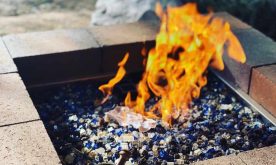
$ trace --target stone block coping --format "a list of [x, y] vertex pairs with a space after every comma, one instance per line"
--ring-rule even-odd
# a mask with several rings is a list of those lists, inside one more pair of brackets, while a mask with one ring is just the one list
[[204, 161], [200, 161], [192, 164], [197, 165], [254, 165], [270, 165], [275, 164], [276, 160], [276, 155], [275, 157], [276, 151], [276, 146], [269, 146], [271, 147], [266, 147], [258, 149], [256, 149], [240, 153], [236, 155], [234, 154], [226, 156], [216, 157], [218, 158], [209, 159]]
[[0, 156], [1, 164], [9, 165], [12, 164], [41, 164], [54, 165], [61, 164], [56, 152], [50, 140], [42, 122], [40, 121], [29, 122], [20, 124], [12, 125], [4, 127], [0, 127]]
[[276, 116], [276, 63], [275, 65], [271, 65], [255, 68], [253, 69], [249, 94], [250, 96], [258, 102], [271, 113], [275, 118]]
[[0, 126], [13, 124], [36, 120], [40, 119], [36, 109], [35, 108], [23, 83], [20, 77], [17, 73], [12, 73], [8, 74], [0, 74], [0, 115], [1, 113], [0, 122]]
[[8, 73], [17, 72], [17, 68], [14, 63], [9, 53], [2, 40], [2, 38], [0, 38], [0, 74]]
[[99, 46], [90, 33], [84, 29], [71, 29], [67, 30], [59, 30], [43, 32], [36, 32], [12, 35], [4, 36], [3, 39], [18, 68], [19, 72], [27, 86], [38, 84], [48, 83], [81, 78], [100, 73], [101, 55]]

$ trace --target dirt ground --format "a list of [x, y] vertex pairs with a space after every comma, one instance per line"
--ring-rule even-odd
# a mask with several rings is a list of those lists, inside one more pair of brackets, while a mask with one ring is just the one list
[[[4, 0], [0, 0], [0, 7], [12, 6], [20, 5], [15, 8], [15, 12], [8, 11], [8, 12], [4, 14], [0, 12], [0, 36], [9, 34], [29, 32], [36, 31], [43, 31], [57, 29], [65, 29], [86, 27], [89, 26], [91, 19], [91, 14], [94, 8], [95, 0], [82, 0], [76, 1], [70, 0], [66, 1], [67, 3], [63, 1], [54, 1], [48, 4], [51, 8], [45, 8], [45, 3], [39, 6], [35, 6], [32, 4], [25, 3], [23, 4], [29, 8], [23, 12], [17, 12], [22, 10], [20, 4], [23, 1], [19, 1], [15, 4], [7, 4], [12, 3]], [[1, 6], [2, 3], [6, 6]], [[15, 1], [12, 2], [15, 3]]]
[[64, 12], [46, 12], [34, 14], [29, 14], [17, 16], [0, 16], [0, 35], [3, 35], [15, 33], [21, 33], [35, 31], [43, 31], [55, 29], [73, 28], [86, 27], [89, 25], [90, 21], [91, 11], [87, 11], [76, 12], [72, 12], [68, 11]]

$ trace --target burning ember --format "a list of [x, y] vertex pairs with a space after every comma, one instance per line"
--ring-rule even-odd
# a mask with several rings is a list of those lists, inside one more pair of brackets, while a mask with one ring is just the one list
[[[151, 49], [145, 60], [145, 70], [142, 77], [137, 87], [138, 95], [135, 100], [131, 100], [131, 93], [128, 93], [125, 99], [125, 106], [129, 107], [133, 111], [149, 118], [157, 119], [161, 118], [163, 122], [171, 124], [172, 120], [186, 114], [188, 110], [190, 102], [195, 98], [199, 97], [201, 88], [207, 84], [206, 72], [208, 65], [219, 70], [223, 70], [224, 66], [222, 58], [223, 53], [226, 52], [230, 57], [239, 62], [244, 63], [246, 59], [245, 54], [238, 40], [231, 31], [229, 23], [225, 22], [218, 18], [214, 18], [212, 13], [204, 15], [200, 14], [197, 9], [196, 4], [190, 3], [180, 7], [169, 7], [164, 12], [160, 4], [157, 5], [156, 10], [158, 15], [161, 19], [161, 24], [160, 31], [156, 38], [156, 44], [155, 48]], [[111, 95], [113, 87], [123, 78], [126, 72], [124, 66], [130, 54], [126, 54], [124, 58], [119, 64], [119, 69], [115, 77], [106, 84], [98, 88], [107, 96]], [[149, 100], [152, 93], [160, 99], [153, 107], [145, 107], [145, 103]]]

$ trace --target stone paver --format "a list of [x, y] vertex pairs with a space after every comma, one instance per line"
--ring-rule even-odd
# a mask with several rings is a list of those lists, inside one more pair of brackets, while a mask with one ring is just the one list
[[127, 71], [137, 71], [142, 69], [143, 67], [142, 63], [143, 59], [141, 55], [141, 52], [144, 46], [148, 50], [154, 46], [155, 40], [156, 35], [160, 28], [154, 23], [146, 22], [141, 21], [141, 22], [117, 25], [107, 26], [102, 26], [90, 28], [90, 32], [94, 35], [96, 39], [103, 48], [103, 54], [102, 69], [104, 73], [115, 72], [118, 68], [117, 64], [124, 56], [129, 51], [130, 57], [126, 65]]
[[31, 56], [44, 55], [56, 53], [68, 52], [72, 51], [83, 50], [93, 48], [97, 48], [98, 46], [93, 38], [87, 30], [83, 29], [70, 29], [68, 30], [59, 30], [40, 32], [36, 32], [17, 34], [4, 36], [3, 39], [13, 58], [26, 57]]
[[60, 161], [54, 148], [41, 121], [34, 121], [31, 122], [2, 127], [0, 127], [0, 164], [6, 165], [17, 164], [25, 165], [42, 164], [53, 165], [60, 164]]
[[242, 152], [236, 155], [234, 154], [226, 156], [216, 157], [218, 158], [209, 159], [204, 161], [200, 161], [193, 164], [196, 165], [269, 165], [276, 164], [276, 145], [272, 146], [258, 149], [250, 150], [251, 151]]
[[101, 50], [91, 34], [86, 29], [74, 29], [72, 30], [60, 30], [43, 32], [25, 33], [26, 34], [8, 35], [3, 38], [18, 68], [19, 72], [27, 86], [48, 83], [52, 83], [87, 77], [95, 74], [99, 74], [101, 63]]
[[234, 155], [223, 156], [211, 159], [206, 160], [204, 161], [200, 161], [192, 164], [197, 165], [246, 165], [238, 156], [233, 154]]
[[270, 65], [266, 66], [260, 67], [253, 69], [250, 87], [249, 95], [259, 103], [265, 108], [272, 114], [276, 117], [276, 65]]
[[267, 147], [259, 149], [256, 149], [251, 151], [243, 152], [237, 155], [242, 159], [242, 161], [248, 165], [269, 165], [276, 164], [276, 146], [270, 146], [272, 147]]
[[2, 38], [0, 38], [0, 74], [5, 73], [17, 72], [17, 69], [11, 57], [8, 52], [8, 51], [5, 46], [2, 40]]
[[33, 120], [35, 120], [39, 119], [39, 116], [30, 98], [20, 77], [17, 73], [11, 73], [9, 74], [4, 74], [0, 75], [0, 117], [0, 126], [6, 125]]
[[275, 157], [276, 153], [276, 146], [269, 146], [271, 147], [262, 148], [262, 150], [261, 148], [262, 152], [266, 153], [266, 154], [268, 158], [268, 162], [271, 162], [271, 164], [275, 163], [276, 165], [276, 155]]
[[148, 22], [145, 22], [141, 21], [143, 22], [139, 22], [124, 24], [113, 25], [107, 26], [96, 26], [88, 29], [92, 32], [92, 33], [99, 43], [100, 45], [105, 46], [109, 46], [126, 44], [133, 43], [149, 41], [151, 41], [155, 40], [156, 34], [160, 28], [155, 25]]

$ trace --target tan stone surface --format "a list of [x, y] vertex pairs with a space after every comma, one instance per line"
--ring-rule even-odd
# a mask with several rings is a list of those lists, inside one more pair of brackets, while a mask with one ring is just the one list
[[15, 65], [6, 48], [1, 38], [0, 39], [0, 74], [5, 73], [9, 73], [18, 71], [17, 70], [17, 69]]
[[192, 164], [197, 165], [272, 165], [276, 164], [276, 145], [273, 146], [256, 149], [240, 153], [236, 155], [234, 154], [226, 156], [216, 157], [218, 158], [209, 159], [204, 161], [200, 161]]
[[247, 165], [236, 155], [229, 155], [227, 156], [223, 156], [211, 159], [206, 160], [204, 161], [200, 161], [192, 164], [195, 165]]
[[254, 99], [270, 112], [270, 113], [276, 117], [276, 65], [268, 65], [270, 66], [266, 66], [255, 68], [253, 69], [249, 94]]
[[9, 35], [3, 37], [3, 41], [4, 41], [12, 57], [14, 58], [30, 56], [49, 54], [74, 51], [87, 49], [92, 48], [97, 48], [98, 46], [93, 37], [87, 30], [83, 29], [69, 29], [67, 30], [57, 30], [41, 32], [35, 32], [19, 34]]
[[11, 73], [9, 74], [4, 74], [0, 75], [0, 117], [0, 126], [5, 125], [33, 120], [35, 120], [39, 119], [39, 116], [30, 98], [20, 77], [17, 73]]
[[49, 138], [45, 129], [41, 121], [30, 122], [26, 123], [13, 125], [4, 127], [0, 127], [0, 164], [7, 165], [12, 165], [10, 164], [19, 165], [26, 165], [43, 164], [52, 165], [59, 164], [60, 161]]
[[268, 162], [271, 162], [271, 164], [275, 163], [276, 165], [276, 146], [271, 146], [269, 147], [263, 148], [263, 152], [267, 154], [268, 160]]
[[92, 33], [101, 45], [104, 46], [117, 45], [133, 43], [148, 41], [152, 41], [155, 40], [156, 35], [159, 30], [159, 27], [155, 25], [148, 22], [134, 22], [136, 23], [121, 24], [117, 25], [105, 26], [97, 26], [90, 28], [89, 28]]
[[244, 152], [237, 155], [244, 161], [242, 162], [244, 162], [249, 165], [271, 165], [276, 164], [276, 146], [270, 146], [272, 147], [267, 147], [259, 149], [257, 149], [250, 151]]

